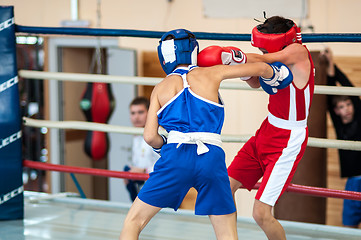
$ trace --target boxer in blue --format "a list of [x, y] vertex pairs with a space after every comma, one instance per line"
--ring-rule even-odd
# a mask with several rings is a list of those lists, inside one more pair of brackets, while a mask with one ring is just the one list
[[[193, 186], [198, 192], [195, 209], [195, 215], [208, 215], [215, 231], [217, 239], [237, 239], [236, 212], [225, 162], [225, 154], [222, 148], [220, 135], [224, 119], [224, 106], [218, 91], [222, 80], [231, 78], [253, 76], [260, 76], [271, 79], [273, 83], [291, 77], [272, 65], [261, 62], [241, 64], [246, 62], [246, 57], [241, 51], [225, 48], [220, 48], [221, 65], [209, 67], [197, 67], [198, 43], [193, 33], [184, 29], [177, 29], [166, 33], [162, 36], [158, 49], [159, 59], [164, 71], [168, 74], [154, 89], [151, 96], [151, 101], [144, 133], [144, 140], [161, 155], [148, 179], [130, 209], [124, 222], [120, 239], [125, 240], [138, 239], [140, 233], [155, 214], [163, 208], [171, 208], [177, 210], [189, 189]], [[168, 139], [158, 134], [159, 125], [163, 127], [168, 133]], [[247, 82], [251, 85], [259, 87], [259, 83]], [[202, 58], [203, 62], [208, 60]]]

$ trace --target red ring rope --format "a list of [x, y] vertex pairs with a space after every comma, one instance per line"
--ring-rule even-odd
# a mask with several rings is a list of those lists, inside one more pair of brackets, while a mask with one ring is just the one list
[[35, 169], [55, 171], [61, 172], [74, 173], [84, 174], [97, 176], [101, 176], [119, 178], [123, 178], [137, 180], [147, 180], [149, 176], [148, 174], [140, 173], [124, 172], [116, 171], [101, 169], [88, 168], [82, 167], [66, 166], [62, 165], [54, 164], [39, 162], [28, 160], [24, 160], [23, 162], [23, 166]]
[[[147, 180], [149, 176], [148, 174], [116, 171], [109, 170], [80, 167], [67, 166], [47, 163], [37, 162], [36, 161], [24, 160], [23, 162], [23, 166], [35, 169], [55, 171], [73, 173], [86, 174], [90, 175], [110, 177], [131, 179], [138, 180]], [[306, 186], [294, 184], [290, 184], [286, 190], [288, 192], [300, 193], [302, 194], [319, 197], [329, 197], [346, 199], [355, 200], [361, 201], [361, 192], [348, 191], [331, 189], [316, 187]], [[257, 183], [254, 189], [258, 189], [261, 183]]]

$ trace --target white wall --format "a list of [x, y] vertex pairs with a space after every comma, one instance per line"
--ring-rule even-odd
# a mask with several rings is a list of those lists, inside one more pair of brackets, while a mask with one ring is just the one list
[[[248, 33], [256, 23], [253, 18], [262, 19], [262, 13], [265, 8], [261, 7], [258, 15], [251, 18], [207, 18], [204, 14], [203, 0], [102, 0], [101, 5], [101, 11], [100, 26], [104, 28], [132, 29], [166, 31], [175, 28], [187, 28], [193, 31], [237, 33]], [[308, 0], [306, 5], [308, 14], [306, 19], [302, 22], [304, 26], [312, 24], [317, 33], [356, 33], [361, 32], [361, 23], [359, 19], [359, 10], [361, 6], [361, 2], [357, 0]], [[70, 0], [3, 0], [1, 5], [15, 5], [15, 18], [16, 24], [23, 25], [56, 27], [60, 25], [61, 21], [71, 19]], [[89, 20], [92, 28], [97, 26], [97, 0], [79, 0], [79, 19], [84, 20]], [[157, 43], [156, 39], [123, 38], [119, 40], [122, 46], [148, 50], [154, 50]], [[335, 55], [360, 55], [360, 44], [330, 44], [335, 47]], [[247, 43], [231, 43], [227, 44], [236, 44], [246, 51], [256, 51]], [[205, 47], [209, 44], [225, 44], [221, 42], [201, 41], [201, 46]], [[322, 44], [311, 44], [311, 48], [322, 47]], [[295, 22], [299, 24], [300, 18], [294, 18]]]

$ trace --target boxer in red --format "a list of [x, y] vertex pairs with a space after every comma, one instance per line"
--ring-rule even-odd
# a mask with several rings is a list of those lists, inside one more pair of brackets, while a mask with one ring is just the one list
[[[279, 16], [273, 16], [254, 28], [252, 32], [252, 45], [259, 48], [264, 54], [246, 54], [247, 62], [263, 62], [270, 63], [279, 61], [287, 65], [293, 74], [293, 81], [273, 82], [263, 78], [256, 79], [252, 77], [247, 80], [251, 87], [261, 87], [270, 94], [268, 106], [269, 113], [254, 136], [249, 139], [240, 150], [228, 168], [233, 195], [242, 185], [249, 190], [263, 177], [261, 185], [256, 195], [253, 210], [253, 216], [258, 225], [262, 228], [269, 239], [286, 240], [285, 232], [281, 224], [272, 216], [272, 209], [289, 184], [304, 153], [307, 144], [308, 136], [307, 120], [312, 100], [314, 89], [314, 68], [310, 53], [302, 43], [300, 30], [293, 21]], [[213, 51], [214, 46], [200, 52], [202, 59], [208, 59], [209, 55], [220, 58], [222, 63], [222, 57], [226, 54]], [[210, 65], [209, 61], [198, 61], [199, 66]]]

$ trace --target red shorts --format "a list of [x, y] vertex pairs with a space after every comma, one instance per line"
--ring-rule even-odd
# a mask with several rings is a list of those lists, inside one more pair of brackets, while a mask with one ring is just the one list
[[251, 190], [261, 177], [263, 177], [260, 187], [256, 195], [256, 199], [269, 205], [273, 206], [285, 190], [290, 183], [298, 164], [304, 153], [307, 144], [308, 134], [308, 127], [298, 127], [290, 129], [285, 129], [276, 127], [269, 123], [266, 118], [253, 137], [248, 140], [235, 157], [228, 169], [228, 175], [241, 183], [246, 189]]

